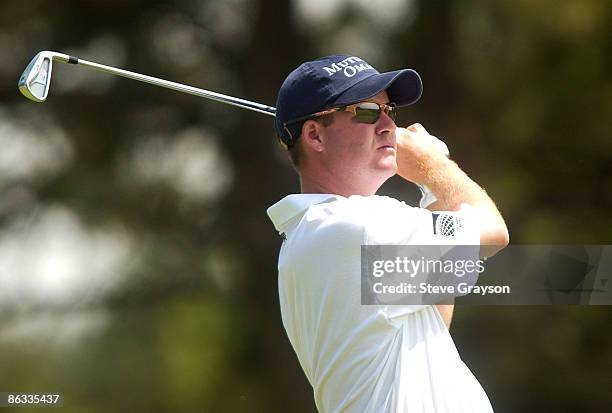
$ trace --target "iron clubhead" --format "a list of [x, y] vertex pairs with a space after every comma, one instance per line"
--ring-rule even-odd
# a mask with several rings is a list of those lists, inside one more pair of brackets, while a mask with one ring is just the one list
[[49, 89], [51, 77], [53, 57], [52, 53], [44, 51], [38, 53], [31, 61], [26, 68], [20, 78], [18, 84], [19, 89], [22, 94], [29, 99], [36, 102], [44, 102], [47, 97]]

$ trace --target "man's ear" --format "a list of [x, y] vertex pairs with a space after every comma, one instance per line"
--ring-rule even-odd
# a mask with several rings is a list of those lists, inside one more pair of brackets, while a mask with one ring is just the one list
[[322, 138], [321, 134], [323, 131], [323, 126], [319, 123], [314, 120], [307, 120], [304, 124], [302, 128], [302, 138], [306, 146], [317, 152], [322, 152], [324, 149], [324, 141]]

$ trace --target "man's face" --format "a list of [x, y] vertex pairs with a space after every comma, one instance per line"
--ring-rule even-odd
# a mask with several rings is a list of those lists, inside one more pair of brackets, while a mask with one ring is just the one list
[[[373, 124], [360, 123], [355, 120], [353, 113], [345, 111], [333, 113], [334, 119], [330, 125], [323, 128], [322, 132], [325, 148], [322, 154], [322, 160], [327, 169], [331, 179], [350, 187], [351, 192], [364, 195], [373, 194], [389, 178], [397, 172], [396, 153], [396, 126], [393, 120], [385, 113], [381, 113], [378, 120]], [[369, 100], [378, 103], [389, 103], [388, 92], [384, 91]]]

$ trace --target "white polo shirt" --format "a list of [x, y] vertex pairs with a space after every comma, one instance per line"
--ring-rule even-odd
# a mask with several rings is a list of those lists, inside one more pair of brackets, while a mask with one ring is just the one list
[[284, 327], [306, 375], [313, 388], [316, 406], [321, 413], [446, 412], [491, 412], [492, 408], [482, 387], [460, 358], [448, 330], [435, 306], [361, 306], [361, 245], [388, 244], [426, 245], [439, 244], [479, 244], [479, 235], [466, 212], [457, 212], [464, 225], [451, 242], [435, 234], [432, 213], [425, 209], [411, 207], [392, 198], [379, 196], [352, 196], [348, 198], [327, 194], [295, 194], [286, 197], [268, 209], [268, 214], [284, 240], [278, 261], [280, 306]]

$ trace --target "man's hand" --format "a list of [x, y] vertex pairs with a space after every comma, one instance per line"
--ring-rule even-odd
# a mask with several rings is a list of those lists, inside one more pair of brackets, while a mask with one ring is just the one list
[[448, 153], [441, 150], [440, 143], [445, 146], [441, 141], [429, 134], [421, 124], [416, 123], [406, 128], [402, 128], [398, 127], [396, 131], [398, 174], [407, 180], [417, 184], [426, 184], [430, 172], [436, 165], [436, 163], [443, 162]]

